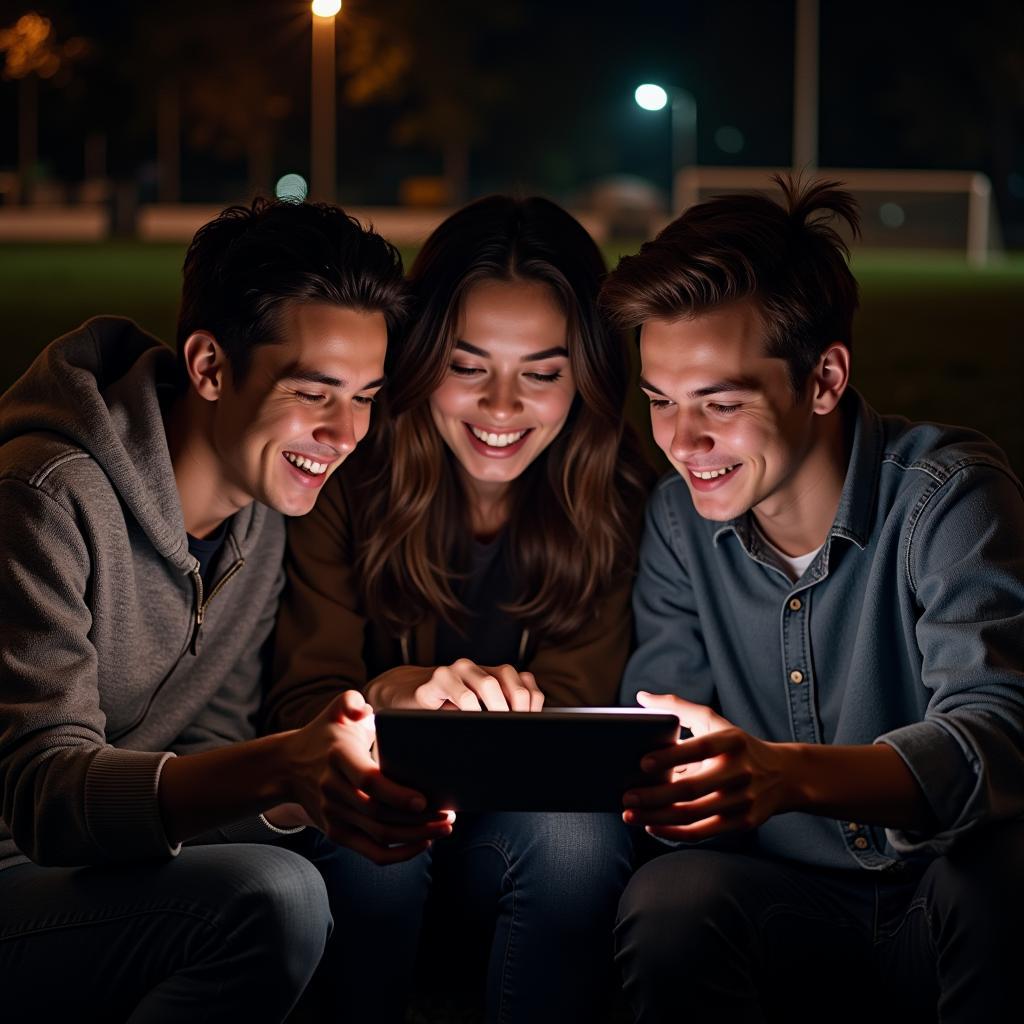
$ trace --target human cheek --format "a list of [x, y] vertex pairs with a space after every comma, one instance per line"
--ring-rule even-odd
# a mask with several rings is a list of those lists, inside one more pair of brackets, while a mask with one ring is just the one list
[[674, 435], [674, 419], [660, 410], [652, 408], [651, 413], [651, 422], [652, 434], [656, 444], [671, 459], [670, 449]]
[[373, 418], [373, 406], [356, 406], [353, 419], [355, 439], [358, 444], [367, 434]]
[[430, 399], [431, 412], [436, 423], [449, 419], [461, 419], [469, 397], [457, 381], [448, 379], [433, 392]]
[[756, 461], [761, 458], [770, 439], [768, 434], [755, 422], [741, 414], [732, 414], [735, 418], [721, 425], [717, 431], [719, 448], [731, 457], [743, 460]]
[[548, 385], [549, 390], [543, 393], [531, 395], [524, 404], [531, 413], [539, 425], [560, 428], [568, 416], [576, 392], [574, 387], [560, 387]]

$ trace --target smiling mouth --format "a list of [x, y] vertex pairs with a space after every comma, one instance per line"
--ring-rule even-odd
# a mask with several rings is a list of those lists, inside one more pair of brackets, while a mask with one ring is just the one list
[[286, 460], [301, 471], [313, 477], [319, 477], [324, 475], [330, 466], [331, 462], [319, 462], [296, 453], [285, 451], [283, 454]]
[[711, 481], [728, 475], [736, 470], [740, 464], [729, 465], [712, 469], [698, 470], [687, 467], [690, 474], [696, 478], [705, 481]]
[[486, 430], [466, 422], [466, 427], [475, 438], [489, 447], [499, 449], [506, 448], [523, 440], [530, 432], [532, 428], [515, 431], [495, 432]]

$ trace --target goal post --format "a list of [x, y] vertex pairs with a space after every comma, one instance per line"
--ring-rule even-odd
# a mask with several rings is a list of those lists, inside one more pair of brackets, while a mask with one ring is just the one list
[[[993, 252], [1001, 251], [1001, 240], [994, 214], [991, 183], [987, 176], [981, 172], [907, 170], [818, 168], [804, 176], [840, 181], [857, 199], [862, 209], [862, 245], [883, 248], [930, 248], [962, 251], [971, 266], [986, 266]], [[696, 203], [725, 192], [778, 192], [771, 175], [793, 173], [787, 168], [700, 167], [684, 168], [677, 173], [673, 192], [675, 215]]]

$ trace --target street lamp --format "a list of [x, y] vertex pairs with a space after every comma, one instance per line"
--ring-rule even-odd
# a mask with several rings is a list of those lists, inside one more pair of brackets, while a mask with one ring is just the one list
[[687, 90], [672, 86], [666, 88], [650, 82], [637, 87], [634, 94], [635, 101], [643, 109], [654, 112], [670, 107], [671, 154], [671, 199], [673, 215], [682, 212], [682, 195], [677, 183], [678, 172], [683, 168], [695, 168], [697, 164], [697, 107], [695, 97]]
[[334, 200], [336, 181], [336, 91], [335, 58], [335, 18], [342, 6], [341, 0], [313, 0], [311, 97], [311, 191], [314, 198], [328, 203]]

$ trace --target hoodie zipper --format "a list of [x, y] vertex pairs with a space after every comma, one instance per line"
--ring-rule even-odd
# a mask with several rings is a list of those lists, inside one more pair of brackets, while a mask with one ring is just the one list
[[198, 564], [190, 571], [196, 594], [196, 608], [190, 648], [193, 655], [198, 654], [198, 642], [201, 629], [210, 603], [233, 576], [237, 574], [245, 565], [245, 558], [239, 558], [228, 569], [204, 599], [204, 586]]
[[147, 716], [152, 705], [168, 680], [173, 675], [186, 653], [196, 654], [199, 632], [210, 602], [228, 581], [233, 576], [245, 565], [245, 558], [240, 558], [229, 569], [204, 599], [204, 588], [197, 564], [190, 572], [197, 599], [196, 609], [192, 628], [183, 648], [161, 681], [153, 690], [144, 710], [131, 724], [115, 733], [108, 735], [108, 742], [114, 742], [134, 730]]

